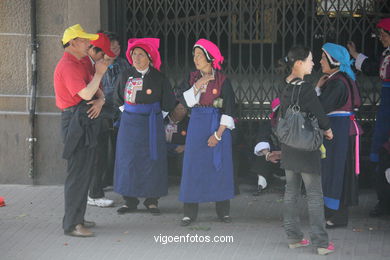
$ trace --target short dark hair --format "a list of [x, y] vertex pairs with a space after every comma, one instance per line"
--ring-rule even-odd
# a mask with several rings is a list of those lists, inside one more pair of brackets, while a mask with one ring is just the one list
[[93, 45], [90, 45], [90, 49], [91, 47], [96, 54], [103, 51], [102, 49]]

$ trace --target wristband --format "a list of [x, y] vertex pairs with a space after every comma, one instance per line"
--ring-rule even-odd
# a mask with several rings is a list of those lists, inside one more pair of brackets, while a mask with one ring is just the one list
[[223, 140], [222, 139], [220, 136], [219, 138], [216, 132], [214, 132], [214, 137], [219, 141]]

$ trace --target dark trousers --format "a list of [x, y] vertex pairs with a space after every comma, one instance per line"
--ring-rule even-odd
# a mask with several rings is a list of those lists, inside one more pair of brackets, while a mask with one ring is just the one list
[[103, 198], [105, 195], [103, 189], [104, 187], [112, 185], [113, 181], [113, 173], [114, 169], [115, 153], [116, 135], [114, 130], [112, 126], [112, 119], [104, 119], [102, 129], [99, 137], [97, 150], [96, 163], [96, 168], [93, 174], [89, 190], [89, 196], [94, 199], [99, 198]]
[[72, 231], [76, 225], [83, 223], [87, 204], [88, 191], [94, 167], [96, 152], [96, 148], [86, 148], [82, 149], [78, 149], [68, 160], [67, 171], [68, 175], [66, 179], [64, 188], [65, 206], [65, 214], [63, 220], [63, 228], [65, 232]]
[[[123, 196], [123, 198], [125, 201], [126, 206], [128, 206], [130, 208], [136, 208], [138, 205], [140, 201], [135, 197], [131, 197]], [[160, 198], [146, 198], [143, 204], [147, 207], [151, 205], [155, 205], [158, 206], [158, 199]]]
[[168, 154], [167, 158], [168, 162], [168, 175], [170, 176], [179, 177], [182, 175], [183, 161], [184, 156], [184, 152], [180, 153], [176, 153], [178, 152], [168, 150]]
[[[223, 201], [219, 201], [215, 203], [216, 211], [218, 217], [221, 218], [225, 216], [229, 216], [230, 212], [230, 200], [227, 200]], [[189, 217], [191, 220], [195, 220], [197, 219], [199, 203], [184, 203], [184, 215], [185, 217]]]

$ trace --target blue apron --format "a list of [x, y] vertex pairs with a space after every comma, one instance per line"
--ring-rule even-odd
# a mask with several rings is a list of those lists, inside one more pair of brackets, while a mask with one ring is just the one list
[[234, 197], [233, 171], [231, 133], [229, 129], [225, 130], [222, 136], [222, 140], [214, 147], [209, 147], [207, 144], [209, 138], [218, 128], [220, 124], [220, 113], [217, 108], [207, 107], [194, 107], [192, 110], [187, 133], [185, 150], [184, 155], [183, 170], [180, 188], [179, 200], [185, 203], [214, 202], [228, 200]]
[[345, 171], [347, 160], [347, 154], [350, 150], [349, 149], [350, 145], [349, 144], [350, 140], [349, 131], [351, 124], [349, 115], [339, 114], [332, 114], [334, 115], [329, 115], [333, 132], [334, 138], [331, 140], [324, 139], [323, 143], [326, 149], [326, 158], [321, 160], [322, 172], [321, 172], [324, 201], [326, 207], [334, 210], [338, 210], [340, 206], [340, 203], [343, 191]]
[[160, 102], [150, 104], [143, 104], [131, 105], [125, 104], [125, 110], [122, 114], [120, 124], [117, 140], [115, 167], [114, 187], [114, 191], [122, 195], [130, 197], [159, 197], [167, 195], [168, 191], [167, 172], [167, 156], [165, 138], [163, 127], [163, 120], [160, 107]]

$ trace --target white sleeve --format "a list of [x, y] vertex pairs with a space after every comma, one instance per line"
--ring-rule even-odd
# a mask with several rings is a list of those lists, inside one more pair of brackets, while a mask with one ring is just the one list
[[162, 110], [163, 119], [164, 118], [169, 114], [169, 112]]
[[235, 127], [234, 119], [230, 116], [223, 114], [222, 114], [220, 122], [220, 125], [224, 125], [225, 126], [231, 130], [233, 130]]
[[254, 154], [258, 156], [263, 156], [263, 153], [260, 152], [265, 149], [266, 149], [270, 150], [270, 146], [268, 142], [260, 142], [255, 146], [254, 150]]
[[364, 62], [364, 60], [368, 58], [368, 57], [361, 53], [360, 52], [356, 59], [355, 64], [356, 69], [360, 71], [361, 71], [361, 67], [363, 62]]
[[192, 107], [197, 104], [199, 103], [201, 93], [199, 91], [196, 96], [194, 93], [194, 87], [195, 85], [192, 86], [192, 87], [183, 93], [183, 95], [188, 107]]
[[321, 89], [319, 87], [315, 87], [315, 89], [317, 96], [320, 96], [321, 94]]
[[123, 105], [119, 107], [119, 109], [122, 113], [124, 110], [124, 105]]

